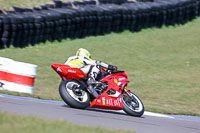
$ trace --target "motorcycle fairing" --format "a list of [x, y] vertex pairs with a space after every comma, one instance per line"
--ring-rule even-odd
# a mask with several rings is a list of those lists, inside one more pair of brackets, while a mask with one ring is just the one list
[[110, 79], [114, 79], [114, 82], [110, 82], [107, 84], [112, 84], [116, 85], [117, 83], [118, 87], [119, 85], [122, 91], [123, 89], [128, 83], [129, 82], [131, 82], [126, 78], [128, 78], [126, 72], [122, 71], [117, 72], [119, 73], [112, 74], [105, 77], [100, 81], [104, 82], [113, 81]]
[[58, 64], [52, 64], [51, 67], [59, 74], [63, 81], [64, 80], [69, 80], [76, 79], [78, 80], [82, 78], [87, 77], [87, 75], [82, 71], [78, 68], [73, 68], [68, 65]]
[[[122, 98], [121, 94], [123, 90], [123, 87], [125, 87], [129, 81], [125, 72], [120, 72], [117, 74], [112, 74], [108, 76], [107, 76], [100, 81], [104, 82], [108, 82], [108, 86], [109, 85], [106, 91], [105, 91], [99, 96], [94, 100], [92, 102], [90, 105], [91, 108], [109, 109], [112, 110], [121, 110], [123, 109], [123, 105]], [[111, 90], [116, 92], [111, 94], [109, 92]]]
[[91, 108], [97, 108], [104, 109], [117, 110], [121, 110], [123, 109], [122, 96], [120, 95], [117, 97], [109, 96], [107, 92], [111, 89], [114, 89], [110, 87], [111, 88], [109, 88], [100, 95], [94, 100], [92, 102], [90, 105]]

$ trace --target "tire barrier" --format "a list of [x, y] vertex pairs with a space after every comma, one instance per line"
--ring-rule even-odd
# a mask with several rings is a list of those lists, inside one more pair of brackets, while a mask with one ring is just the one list
[[34, 45], [39, 43], [43, 43], [47, 41], [51, 41], [60, 40], [68, 38], [72, 39], [77, 38], [82, 38], [88, 36], [94, 36], [107, 34], [113, 32], [121, 32], [125, 30], [130, 30], [131, 32], [135, 32], [139, 31], [144, 28], [159, 27], [166, 25], [166, 26], [179, 24], [183, 24], [195, 18], [200, 15], [200, 0], [154, 0], [154, 2], [144, 1], [146, 2], [139, 2], [141, 1], [134, 2], [122, 0], [106, 0], [107, 3], [103, 2], [104, 0], [99, 0], [99, 2], [92, 0], [86, 0], [82, 2], [75, 1], [73, 2], [63, 2], [58, 0], [54, 0], [55, 4], [50, 4], [42, 5], [39, 7], [34, 7], [33, 9], [14, 7], [13, 8], [15, 11], [0, 12], [0, 48], [7, 48], [11, 46], [18, 47], [25, 47], [29, 45]]
[[156, 0], [138, 0], [136, 1], [147, 2], [154, 2]]
[[33, 92], [34, 84], [34, 80], [36, 75], [37, 67], [36, 65], [15, 61], [11, 59], [0, 57], [0, 90], [4, 90], [20, 92], [32, 94]]
[[126, 0], [99, 0], [99, 3], [104, 4], [115, 4], [120, 5], [128, 1]]

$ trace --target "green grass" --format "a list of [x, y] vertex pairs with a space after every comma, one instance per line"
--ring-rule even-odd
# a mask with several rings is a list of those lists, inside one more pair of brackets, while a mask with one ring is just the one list
[[[12, 10], [13, 5], [14, 6], [21, 7], [25, 7], [30, 8], [34, 6], [38, 6], [43, 4], [47, 4], [47, 3], [51, 4], [53, 3], [52, 0], [0, 0], [0, 9]], [[72, 0], [62, 0], [63, 2], [70, 1], [74, 1]], [[76, 0], [78, 1], [80, 0]]]
[[192, 22], [190, 22], [182, 26], [168, 27], [164, 27], [160, 29], [147, 29], [137, 33], [131, 33], [127, 31], [118, 34], [114, 33], [105, 36], [89, 37], [82, 39], [68, 40], [64, 40], [61, 42], [48, 43], [22, 49], [18, 48], [11, 48], [0, 50], [0, 56], [11, 58], [18, 61], [21, 61], [38, 65], [38, 71], [35, 83], [34, 97], [37, 97], [49, 99], [60, 99], [58, 92], [58, 88], [60, 81], [59, 76], [51, 69], [50, 65], [54, 63], [64, 63], [67, 58], [75, 54], [77, 49], [81, 47], [88, 49], [91, 53], [94, 59], [104, 61], [109, 64], [117, 65], [119, 69], [126, 70], [130, 81], [131, 81], [128, 87], [139, 96], [144, 103], [146, 110], [151, 111], [169, 113], [197, 115], [200, 116], [200, 68], [200, 19], [197, 19]]
[[46, 120], [38, 118], [31, 116], [22, 116], [12, 115], [8, 113], [4, 113], [0, 112], [0, 129], [1, 133], [67, 133], [65, 132], [72, 133], [114, 133], [118, 132], [119, 133], [133, 133], [133, 131], [112, 130], [106, 129], [99, 127], [100, 128], [81, 126], [77, 125], [66, 122], [62, 120], [56, 121], [50, 120]]

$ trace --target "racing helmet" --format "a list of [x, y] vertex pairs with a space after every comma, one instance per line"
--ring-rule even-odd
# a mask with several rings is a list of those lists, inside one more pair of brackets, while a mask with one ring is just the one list
[[81, 48], [79, 48], [76, 53], [76, 56], [81, 56], [87, 58], [87, 59], [91, 60], [91, 55], [88, 50]]

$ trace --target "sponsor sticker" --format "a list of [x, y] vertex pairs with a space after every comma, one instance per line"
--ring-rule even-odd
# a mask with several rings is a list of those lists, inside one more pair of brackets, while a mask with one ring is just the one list
[[105, 97], [102, 97], [102, 104], [105, 105]]
[[58, 72], [62, 72], [62, 71], [58, 66], [57, 70]]
[[125, 78], [119, 78], [119, 81], [125, 80]]
[[121, 103], [119, 98], [116, 100], [114, 100], [114, 105], [116, 106], [120, 106], [120, 102]]
[[117, 85], [118, 81], [117, 78], [116, 80], [115, 78], [114, 81]]
[[67, 71], [69, 72], [76, 73], [76, 71], [70, 70]]
[[[121, 106], [121, 102], [122, 102], [121, 98], [116, 98], [118, 99], [114, 100], [111, 98], [110, 99], [106, 99], [106, 105], [113, 106]], [[105, 105], [104, 103], [103, 105]]]
[[107, 105], [109, 105], [113, 106], [113, 102], [112, 99], [107, 99], [106, 101]]
[[101, 100], [98, 99], [97, 102], [100, 103], [101, 103]]

